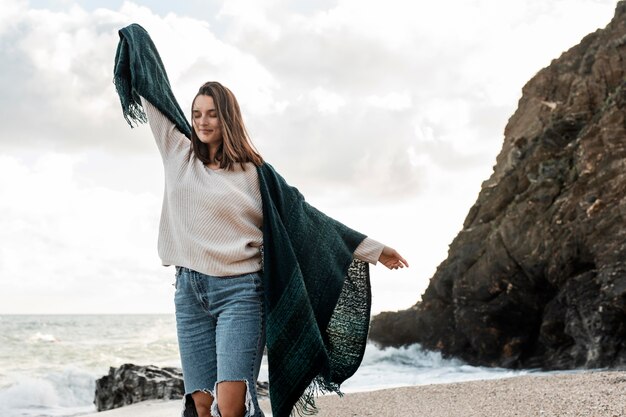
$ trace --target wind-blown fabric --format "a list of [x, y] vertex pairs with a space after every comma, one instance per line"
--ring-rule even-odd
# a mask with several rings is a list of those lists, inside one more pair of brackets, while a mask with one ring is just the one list
[[[339, 385], [356, 371], [363, 358], [369, 325], [371, 298], [368, 263], [353, 258], [354, 249], [365, 239], [364, 235], [327, 216], [307, 203], [301, 193], [285, 181], [269, 163], [257, 167], [263, 207], [263, 274], [265, 294], [266, 332], [271, 407], [274, 417], [285, 417], [293, 413], [312, 414], [316, 411], [314, 398], [317, 393], [333, 391], [341, 395]], [[114, 80], [121, 102], [124, 116], [130, 125], [147, 122], [141, 105], [140, 96], [144, 97], [154, 105], [189, 138], [191, 129], [171, 90], [165, 69], [157, 51], [147, 32], [139, 25], [133, 24], [120, 30], [120, 40], [115, 59]]]

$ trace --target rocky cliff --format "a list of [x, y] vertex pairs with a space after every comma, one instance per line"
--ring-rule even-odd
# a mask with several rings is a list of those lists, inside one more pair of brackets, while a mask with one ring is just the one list
[[477, 201], [470, 209], [461, 231], [450, 245], [448, 257], [438, 268], [420, 302], [408, 310], [378, 315], [373, 319], [370, 336], [376, 343], [395, 346], [418, 342], [427, 348], [462, 358], [471, 363], [492, 366], [561, 368], [626, 366], [626, 2], [620, 0], [613, 19], [606, 28], [592, 33], [537, 74], [524, 87], [518, 108], [506, 126], [504, 143], [491, 176], [482, 186]]

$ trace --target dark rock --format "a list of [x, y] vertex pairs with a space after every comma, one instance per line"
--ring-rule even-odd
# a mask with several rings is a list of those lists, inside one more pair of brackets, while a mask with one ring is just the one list
[[370, 338], [378, 344], [396, 346], [419, 342], [426, 348], [457, 356], [473, 364], [510, 367], [540, 367], [552, 369], [626, 366], [626, 1], [619, 1], [613, 19], [606, 28], [592, 33], [541, 71], [524, 86], [518, 109], [506, 125], [504, 143], [491, 176], [483, 185], [476, 202], [467, 215], [462, 229], [450, 246], [448, 258], [440, 264], [420, 302], [407, 311], [379, 314], [372, 321]]
[[[172, 367], [140, 366], [129, 364], [124, 364], [118, 368], [110, 367], [109, 373], [96, 381], [96, 386], [94, 403], [98, 411], [108, 410], [150, 399], [182, 399], [184, 392], [184, 387], [181, 369]], [[257, 382], [257, 390], [258, 396], [268, 396], [268, 382]]]
[[95, 398], [94, 402], [98, 411], [108, 410], [150, 399], [181, 399], [184, 393], [182, 374], [181, 370], [177, 368], [161, 368], [154, 366], [138, 366], [131, 364], [124, 364], [118, 368], [110, 367], [108, 375], [104, 376], [96, 381]]

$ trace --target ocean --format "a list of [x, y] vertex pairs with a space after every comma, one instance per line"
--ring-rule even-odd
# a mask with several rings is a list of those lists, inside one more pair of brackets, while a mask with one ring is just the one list
[[[0, 315], [0, 416], [5, 417], [49, 417], [75, 416], [96, 411], [93, 403], [96, 379], [108, 373], [109, 367], [130, 363], [139, 365], [180, 366], [173, 315]], [[379, 349], [373, 345], [368, 345], [362, 365], [355, 375], [342, 385], [344, 392], [365, 391], [402, 386], [510, 377], [529, 373], [529, 371], [513, 371], [505, 369], [474, 367], [454, 359], [444, 359], [437, 353], [426, 351], [417, 345], [400, 348]], [[267, 362], [264, 362], [259, 380], [267, 380]]]

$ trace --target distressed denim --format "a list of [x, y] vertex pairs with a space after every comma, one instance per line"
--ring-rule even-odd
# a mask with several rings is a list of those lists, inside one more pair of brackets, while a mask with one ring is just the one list
[[246, 399], [246, 416], [264, 416], [257, 402], [256, 385], [265, 343], [265, 322], [263, 300], [262, 272], [226, 277], [217, 277], [203, 274], [184, 267], [176, 267], [175, 300], [177, 333], [185, 388], [185, 405], [190, 400], [190, 394], [200, 391], [209, 393], [214, 397], [212, 413], [216, 417], [220, 415], [217, 405], [216, 390], [217, 384], [224, 381], [245, 381], [247, 386]]

